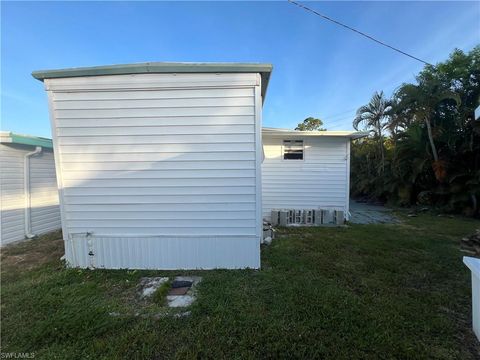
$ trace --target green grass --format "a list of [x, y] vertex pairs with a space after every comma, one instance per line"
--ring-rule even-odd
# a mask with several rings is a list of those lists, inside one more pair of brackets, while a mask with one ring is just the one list
[[[425, 214], [415, 218], [401, 218], [405, 222], [395, 225], [357, 225], [344, 228], [298, 228], [284, 229], [270, 247], [262, 249], [262, 270], [189, 272], [204, 277], [199, 286], [199, 299], [191, 308], [191, 316], [182, 318], [148, 316], [158, 311], [158, 304], [145, 305], [135, 299], [135, 290], [141, 276], [180, 276], [187, 272], [145, 271], [117, 271], [65, 269], [59, 258], [63, 245], [56, 235], [2, 249], [2, 301], [2, 352], [35, 352], [36, 358], [53, 359], [105, 359], [222, 358], [235, 359], [252, 358], [397, 359], [472, 359], [480, 357], [479, 346], [470, 328], [470, 279], [468, 270], [463, 266], [459, 243], [460, 238], [480, 227], [480, 222], [461, 218], [441, 218]], [[134, 316], [139, 308], [145, 316]], [[123, 316], [109, 316], [110, 312], [118, 312]]]
[[169, 280], [164, 283], [158, 288], [155, 291], [152, 295], [152, 298], [153, 302], [159, 305], [166, 305], [167, 295], [171, 287], [171, 280]]

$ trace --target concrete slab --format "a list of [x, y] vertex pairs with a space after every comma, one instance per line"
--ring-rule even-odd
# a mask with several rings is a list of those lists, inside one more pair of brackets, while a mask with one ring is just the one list
[[[174, 294], [171, 293], [167, 295], [168, 308], [169, 307], [175, 308], [180, 307], [187, 307], [191, 305], [196, 299], [196, 287], [202, 278], [198, 276], [179, 276], [174, 278], [174, 281], [179, 282], [191, 282], [192, 284], [190, 288], [183, 294]], [[178, 290], [176, 289], [170, 289], [173, 290]]]
[[173, 308], [180, 307], [187, 307], [191, 305], [195, 300], [195, 297], [191, 295], [182, 295], [178, 296], [167, 296], [168, 306]]
[[165, 283], [168, 281], [168, 277], [145, 277], [140, 279], [140, 282], [138, 288], [139, 293], [141, 298], [147, 298], [151, 296], [155, 291]]

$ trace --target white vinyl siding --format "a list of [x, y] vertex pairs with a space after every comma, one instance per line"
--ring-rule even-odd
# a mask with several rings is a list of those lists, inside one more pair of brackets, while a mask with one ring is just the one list
[[[256, 205], [260, 178], [257, 182], [256, 132], [259, 127], [256, 120], [255, 87], [259, 85], [259, 74], [142, 74], [46, 80], [46, 86], [49, 93], [55, 134], [54, 143], [58, 152], [58, 163], [62, 186], [65, 239], [79, 242], [79, 249], [83, 249], [86, 233], [92, 234], [96, 242], [106, 244], [92, 260], [99, 267], [174, 268], [259, 267], [259, 243], [261, 214], [257, 214]], [[112, 239], [116, 239], [119, 248], [135, 245], [137, 253], [146, 255], [147, 250], [158, 254], [158, 259], [139, 264], [139, 259], [128, 261], [128, 254], [114, 252]], [[169, 242], [178, 251], [195, 258], [188, 266], [180, 259], [177, 265], [161, 256]], [[197, 246], [185, 248], [191, 236], [200, 236], [198, 246], [206, 246], [206, 259], [193, 255]], [[222, 250], [226, 244], [242, 246], [242, 238], [249, 251], [236, 254]], [[71, 253], [69, 261], [75, 266], [89, 266], [82, 260], [74, 259]], [[147, 246], [147, 237], [156, 239]], [[227, 260], [225, 256], [244, 258]], [[223, 266], [231, 260], [232, 266]]]
[[56, 179], [54, 156], [52, 150], [44, 149], [41, 154], [30, 158], [30, 183], [31, 205], [31, 228], [33, 234], [41, 234], [56, 230], [61, 228], [60, 211], [59, 206], [58, 189]]
[[32, 149], [29, 147], [22, 147], [11, 145], [0, 144], [0, 164], [1, 206], [1, 244], [4, 245], [14, 241], [20, 240], [25, 238], [24, 221], [24, 209], [25, 205], [24, 188], [24, 172], [23, 155]]
[[[263, 142], [265, 158], [262, 165], [263, 215], [265, 219], [270, 220], [272, 209], [335, 209], [348, 211], [348, 152], [349, 139], [342, 137], [308, 137], [276, 136], [263, 134]], [[283, 140], [299, 140], [303, 140], [304, 152], [304, 160], [283, 160]]]
[[[0, 144], [0, 159], [1, 167], [0, 174], [1, 196], [1, 241], [2, 245], [25, 238], [25, 217], [24, 168], [24, 157], [26, 153], [33, 151], [35, 147], [13, 144]], [[43, 234], [60, 228], [60, 213], [58, 203], [58, 195], [53, 154], [51, 150], [43, 148], [42, 154], [30, 158], [31, 229], [33, 234]]]

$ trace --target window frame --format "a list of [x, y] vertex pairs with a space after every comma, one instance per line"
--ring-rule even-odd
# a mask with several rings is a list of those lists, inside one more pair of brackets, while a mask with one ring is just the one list
[[[286, 162], [299, 161], [305, 161], [305, 140], [303, 139], [282, 139], [281, 154], [281, 160]], [[285, 159], [285, 142], [287, 141], [291, 141], [289, 142], [296, 141], [301, 141], [302, 143], [302, 158], [300, 159]]]

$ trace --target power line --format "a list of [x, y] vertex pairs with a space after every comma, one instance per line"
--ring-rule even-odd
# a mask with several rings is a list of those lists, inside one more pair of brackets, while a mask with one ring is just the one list
[[325, 124], [329, 124], [330, 126], [334, 124], [340, 124], [344, 122], [349, 120], [353, 122], [354, 117], [345, 117], [343, 118], [331, 121], [328, 120], [328, 119], [324, 121]]
[[433, 65], [419, 58], [405, 52], [399, 49], [385, 43], [367, 34], [353, 28], [340, 22], [318, 12], [308, 7], [293, 0], [289, 0], [287, 1], [297, 6], [315, 14], [327, 20], [345, 28], [365, 37], [381, 45], [389, 48], [393, 50], [409, 57], [423, 63], [427, 65], [433, 66]]
[[349, 118], [344, 118], [337, 121], [331, 122], [326, 121], [325, 124], [325, 126], [334, 127], [342, 126], [346, 123], [353, 123], [353, 118], [351, 118], [347, 117]]
[[[348, 125], [349, 126], [353, 127], [352, 123], [348, 122], [344, 122], [344, 123], [335, 124], [335, 125], [324, 124], [325, 127], [329, 130], [331, 130], [337, 128], [342, 128]], [[347, 120], [349, 119], [344, 119]]]
[[350, 110], [346, 110], [340, 113], [337, 113], [333, 115], [327, 116], [322, 117], [322, 119], [333, 119], [343, 115], [349, 113], [356, 111], [358, 108], [359, 107], [351, 109]]
[[332, 120], [327, 119], [321, 120], [326, 124], [328, 123], [329, 125], [343, 122], [344, 121], [350, 119], [353, 121], [353, 117], [343, 117], [343, 118]]
[[343, 119], [345, 118], [345, 114], [349, 114], [357, 111], [358, 108], [356, 108], [354, 109], [349, 110], [330, 116], [321, 116], [320, 118], [327, 121], [332, 120], [336, 121], [338, 120], [333, 120], [340, 117]]
[[[331, 124], [336, 123], [343, 121], [347, 119], [352, 119], [356, 116], [353, 114], [350, 116], [345, 116], [346, 112], [343, 116], [340, 116], [340, 115], [334, 118], [322, 118], [322, 120]], [[350, 111], [349, 113], [351, 113]]]
[[353, 121], [354, 117], [352, 116], [353, 117], [347, 116], [349, 117], [343, 117], [339, 119], [336, 119], [332, 121], [330, 121], [327, 119], [325, 119], [324, 124], [328, 128], [333, 128], [337, 127], [342, 126], [347, 123], [347, 122], [351, 124]]

